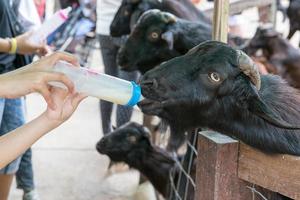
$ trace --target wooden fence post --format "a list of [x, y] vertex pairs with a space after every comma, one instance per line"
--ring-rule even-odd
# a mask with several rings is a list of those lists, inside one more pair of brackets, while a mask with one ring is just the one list
[[215, 0], [214, 2], [214, 6], [213, 25], [213, 31], [212, 36], [213, 40], [217, 40], [222, 42], [227, 43], [228, 33], [228, 26], [229, 8], [229, 0]]
[[211, 131], [205, 131], [199, 133], [198, 142], [198, 156], [197, 161], [196, 186], [196, 196], [195, 200], [228, 200], [251, 199], [252, 195], [251, 191], [246, 187], [248, 184], [238, 178], [238, 152], [239, 145], [238, 141], [234, 140], [227, 136]]

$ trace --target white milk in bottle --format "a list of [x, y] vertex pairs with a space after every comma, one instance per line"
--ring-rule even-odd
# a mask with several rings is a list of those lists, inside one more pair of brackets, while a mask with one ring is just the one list
[[[60, 61], [54, 66], [53, 71], [59, 72], [65, 74], [68, 78], [72, 80], [75, 85], [75, 91], [87, 94], [87, 95], [96, 97], [103, 100], [122, 105], [134, 106], [140, 101], [142, 100], [141, 90], [140, 86], [133, 82], [128, 81], [104, 74], [95, 72], [85, 68], [80, 67], [75, 67], [68, 63], [63, 61]], [[50, 82], [51, 85], [60, 87], [65, 88], [63, 84], [55, 82]]]

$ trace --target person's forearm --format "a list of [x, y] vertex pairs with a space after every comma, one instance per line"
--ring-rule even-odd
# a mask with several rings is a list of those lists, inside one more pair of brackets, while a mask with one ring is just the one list
[[9, 40], [0, 38], [0, 52], [3, 53], [8, 53], [10, 50], [10, 44]]
[[[16, 78], [16, 75], [21, 74], [23, 74], [29, 71], [32, 66], [30, 64], [25, 66], [24, 66], [15, 70], [7, 72], [6, 73], [0, 74], [0, 98], [7, 98], [7, 95], [11, 93], [11, 92], [9, 91], [13, 89], [11, 87], [7, 87], [7, 85], [13, 78], [15, 81], [15, 86], [16, 88], [20, 88], [20, 85], [17, 84], [18, 78], [20, 78], [21, 77]], [[12, 90], [15, 91], [17, 90]], [[24, 86], [23, 84], [22, 86]]]
[[41, 137], [47, 133], [48, 132], [57, 127], [59, 124], [54, 123], [50, 122], [48, 118], [43, 113], [42, 115], [32, 121], [13, 131], [1, 137], [0, 138], [0, 169], [15, 159], [29, 148], [34, 143]]
[[4, 89], [5, 89], [4, 82], [5, 84], [5, 76], [2, 75], [4, 74], [0, 74], [0, 98], [5, 98], [6, 94], [4, 93], [6, 93]]

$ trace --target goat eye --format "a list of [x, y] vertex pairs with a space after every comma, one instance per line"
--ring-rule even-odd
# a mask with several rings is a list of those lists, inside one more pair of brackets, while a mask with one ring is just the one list
[[159, 35], [157, 32], [152, 32], [151, 35], [152, 39], [158, 39]]
[[136, 143], [137, 139], [135, 136], [130, 136], [126, 138], [128, 139], [127, 140], [131, 143]]
[[218, 73], [214, 72], [213, 72], [209, 74], [209, 78], [213, 81], [216, 82], [220, 82], [221, 80], [221, 79]]
[[150, 42], [155, 42], [159, 41], [160, 36], [161, 34], [161, 30], [156, 28], [154, 29], [150, 29], [148, 33], [147, 32], [147, 37]]
[[126, 16], [130, 15], [129, 14], [129, 13], [126, 9], [124, 12], [125, 17]]

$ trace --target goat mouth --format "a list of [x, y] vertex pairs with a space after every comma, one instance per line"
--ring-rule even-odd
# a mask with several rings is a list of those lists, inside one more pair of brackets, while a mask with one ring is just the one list
[[101, 154], [107, 154], [110, 150], [109, 146], [103, 141], [105, 140], [101, 140], [97, 143], [96, 148], [96, 150]]
[[156, 100], [148, 99], [147, 98], [138, 103], [138, 107], [142, 110], [143, 113], [151, 115], [158, 115], [162, 112], [163, 108], [163, 106], [162, 102]]
[[106, 154], [105, 148], [100, 147], [96, 146], [98, 147], [96, 148], [99, 153], [102, 154]]
[[101, 154], [105, 155], [109, 155], [113, 150], [112, 148], [104, 147], [97, 147], [97, 151]]

